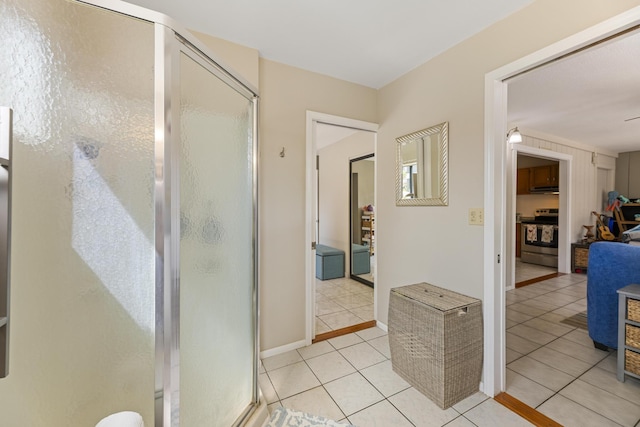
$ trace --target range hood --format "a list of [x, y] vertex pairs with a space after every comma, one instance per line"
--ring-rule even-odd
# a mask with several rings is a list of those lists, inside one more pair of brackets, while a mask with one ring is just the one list
[[535, 194], [559, 194], [559, 187], [557, 186], [542, 186], [538, 187], [534, 187], [530, 188], [530, 193]]

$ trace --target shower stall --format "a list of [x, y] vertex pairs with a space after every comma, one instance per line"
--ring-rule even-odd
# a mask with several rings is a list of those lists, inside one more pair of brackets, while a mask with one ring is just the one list
[[110, 413], [128, 410], [142, 414], [146, 426], [228, 426], [245, 424], [258, 408], [257, 165], [257, 90], [224, 67], [209, 50], [174, 21], [160, 14], [116, 0], [0, 0], [0, 105], [12, 109], [11, 256], [9, 375], [0, 379], [0, 415], [3, 425], [93, 425]]

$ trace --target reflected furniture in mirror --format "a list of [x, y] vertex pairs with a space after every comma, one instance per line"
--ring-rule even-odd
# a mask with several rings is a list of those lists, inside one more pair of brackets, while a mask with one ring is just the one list
[[350, 160], [350, 231], [351, 249], [350, 278], [372, 287], [374, 286], [374, 275], [373, 262], [375, 254], [375, 212], [374, 208], [375, 180], [375, 154], [370, 154]]
[[396, 188], [396, 206], [448, 206], [448, 121], [440, 124], [397, 138]]

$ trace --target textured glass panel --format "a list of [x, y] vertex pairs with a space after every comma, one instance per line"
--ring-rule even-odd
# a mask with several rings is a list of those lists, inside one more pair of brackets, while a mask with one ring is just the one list
[[253, 249], [252, 242], [253, 209], [252, 198], [252, 178], [251, 115], [250, 102], [183, 53], [180, 61], [181, 89], [180, 112], [181, 151], [180, 194], [181, 225], [180, 262], [180, 419], [184, 427], [213, 426], [229, 427], [251, 402], [254, 359], [254, 333], [252, 321]]
[[153, 425], [154, 395], [154, 185], [153, 26], [149, 23], [66, 0], [0, 0], [0, 104], [14, 107], [12, 286], [12, 316], [11, 375], [0, 383], [0, 424], [10, 426], [92, 426], [109, 413], [127, 409], [142, 413], [146, 425]]

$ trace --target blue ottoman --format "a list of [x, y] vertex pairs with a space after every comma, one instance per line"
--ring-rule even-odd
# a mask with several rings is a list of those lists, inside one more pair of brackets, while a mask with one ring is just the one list
[[369, 247], [364, 245], [352, 244], [352, 274], [357, 275], [370, 273], [370, 264]]
[[316, 278], [322, 280], [326, 280], [343, 277], [345, 276], [344, 261], [345, 255], [344, 251], [324, 245], [318, 244], [316, 247]]

